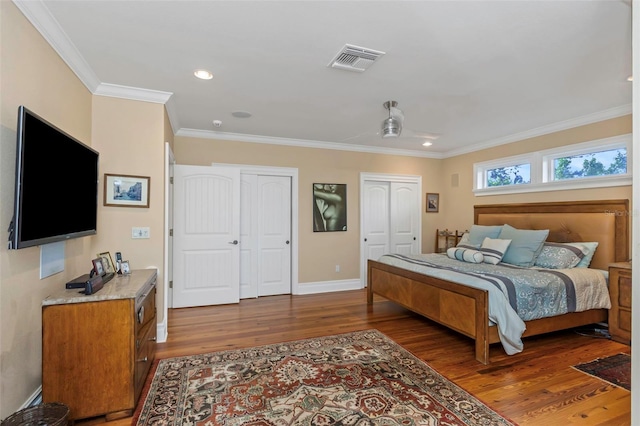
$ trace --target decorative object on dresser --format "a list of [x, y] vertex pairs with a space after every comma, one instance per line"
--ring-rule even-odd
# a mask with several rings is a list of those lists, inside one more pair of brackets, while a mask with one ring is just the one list
[[107, 420], [131, 416], [141, 393], [147, 375], [155, 357], [157, 324], [155, 303], [157, 274], [155, 269], [133, 270], [129, 275], [116, 277], [103, 287], [99, 293], [87, 296], [79, 294], [77, 290], [60, 290], [42, 301], [42, 392], [43, 402], [62, 402], [70, 409], [69, 421], [105, 415]]
[[[502, 228], [499, 239], [507, 224], [514, 238], [545, 230], [548, 234], [546, 241], [560, 243], [578, 243], [583, 246], [597, 247], [585, 268], [590, 267], [589, 274], [582, 274], [578, 271], [569, 274], [576, 277], [585, 276], [596, 278], [605, 287], [603, 270], [611, 263], [629, 260], [629, 200], [594, 200], [588, 201], [482, 205], [474, 205], [474, 226], [480, 231], [491, 231]], [[488, 304], [495, 286], [479, 287], [468, 285], [469, 273], [463, 281], [458, 273], [457, 277], [445, 279], [441, 269], [438, 275], [417, 272], [414, 265], [409, 268], [369, 259], [368, 264], [367, 304], [372, 305], [375, 293], [469, 337], [475, 341], [475, 356], [478, 362], [489, 364], [489, 344], [501, 342], [505, 346], [495, 321], [489, 321], [489, 313], [511, 303], [511, 299], [504, 295], [494, 296], [497, 303]], [[599, 306], [576, 309], [565, 309], [563, 313], [531, 319], [519, 317], [518, 313], [505, 310], [515, 322], [498, 321], [502, 331], [518, 327], [519, 335], [515, 337], [522, 351], [521, 338], [606, 321], [608, 315], [609, 299], [608, 292], [599, 290]], [[517, 242], [518, 254], [536, 255], [533, 247]], [[585, 291], [589, 291], [591, 280], [580, 286]], [[606, 295], [606, 308], [602, 298]]]
[[608, 316], [609, 332], [613, 340], [627, 344], [631, 344], [631, 318], [632, 314], [631, 307], [632, 277], [632, 271], [631, 262], [620, 262], [609, 265], [609, 286], [611, 301], [611, 308]]
[[113, 260], [111, 256], [110, 252], [103, 252], [96, 255], [102, 260], [102, 265], [105, 273], [114, 273], [116, 272]]

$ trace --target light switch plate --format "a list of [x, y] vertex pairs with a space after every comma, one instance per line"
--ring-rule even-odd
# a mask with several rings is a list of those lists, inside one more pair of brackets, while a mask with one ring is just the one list
[[146, 239], [150, 238], [150, 228], [148, 227], [132, 227], [132, 239]]

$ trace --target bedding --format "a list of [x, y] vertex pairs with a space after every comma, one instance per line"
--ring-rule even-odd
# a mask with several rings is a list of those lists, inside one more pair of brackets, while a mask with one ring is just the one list
[[526, 329], [525, 321], [556, 316], [571, 312], [579, 312], [591, 309], [607, 309], [611, 307], [605, 271], [586, 268], [548, 269], [534, 267], [530, 268], [516, 266], [504, 263], [497, 264], [465, 262], [442, 254], [432, 254], [410, 255], [391, 254], [380, 257], [379, 262], [438, 278], [485, 290], [489, 293], [488, 314], [491, 325], [496, 325], [500, 340], [507, 354], [514, 354], [523, 351], [522, 335]]

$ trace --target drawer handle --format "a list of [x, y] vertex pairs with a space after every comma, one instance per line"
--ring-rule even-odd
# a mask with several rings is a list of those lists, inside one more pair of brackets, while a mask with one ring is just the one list
[[137, 318], [139, 323], [143, 323], [144, 319], [144, 306], [142, 306], [138, 311]]
[[157, 337], [154, 336], [154, 337], [149, 338], [149, 341], [155, 341], [153, 342], [157, 341]]
[[146, 357], [137, 361], [140, 362], [144, 362], [144, 363], [148, 362], [148, 357]]

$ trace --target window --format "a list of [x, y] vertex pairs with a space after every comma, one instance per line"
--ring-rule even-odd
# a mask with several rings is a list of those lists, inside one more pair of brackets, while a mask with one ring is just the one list
[[489, 169], [486, 171], [487, 187], [492, 187], [508, 185], [528, 184], [531, 183], [530, 176], [530, 163], [524, 163], [511, 166], [494, 168]]
[[474, 164], [474, 192], [478, 195], [490, 195], [510, 193], [542, 191], [610, 186], [631, 185], [631, 167], [628, 163], [631, 158], [631, 134], [582, 143], [512, 157], [508, 157]]

